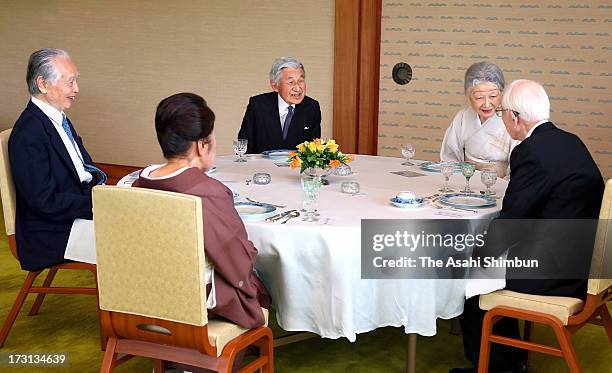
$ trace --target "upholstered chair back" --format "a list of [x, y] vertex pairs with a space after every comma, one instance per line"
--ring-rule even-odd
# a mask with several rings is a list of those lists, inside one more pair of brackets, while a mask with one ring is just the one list
[[7, 236], [14, 235], [15, 233], [15, 217], [16, 211], [15, 192], [8, 152], [8, 142], [12, 129], [8, 129], [0, 132], [0, 188], [4, 218], [6, 232]]
[[139, 315], [199, 326], [207, 324], [204, 245], [201, 201], [199, 197], [163, 191], [140, 188], [124, 188], [112, 186], [96, 186], [93, 190], [93, 198], [100, 309]]

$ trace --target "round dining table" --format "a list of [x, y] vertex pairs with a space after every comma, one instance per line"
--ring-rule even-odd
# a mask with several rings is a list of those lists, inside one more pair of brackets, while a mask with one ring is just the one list
[[[439, 194], [444, 181], [442, 173], [425, 171], [419, 165], [403, 166], [400, 158], [358, 155], [350, 165], [352, 173], [346, 176], [337, 176], [332, 172], [327, 178], [329, 184], [321, 187], [317, 209], [319, 220], [315, 222], [303, 221], [300, 216], [283, 223], [247, 219], [245, 225], [250, 239], [258, 250], [256, 270], [268, 288], [273, 299], [278, 324], [287, 331], [308, 331], [327, 338], [345, 337], [350, 341], [355, 341], [357, 334], [387, 326], [404, 327], [406, 333], [415, 333], [425, 336], [436, 335], [436, 318], [448, 319], [461, 314], [465, 297], [466, 279], [364, 279], [361, 272], [361, 225], [363, 219], [455, 219], [464, 221], [468, 230], [483, 230], [482, 222], [493, 219], [501, 208], [501, 198], [493, 207], [464, 210], [445, 207], [439, 204], [427, 203], [418, 208], [398, 208], [389, 201], [401, 191], [409, 191], [421, 198]], [[274, 213], [301, 208], [304, 196], [299, 169], [291, 169], [283, 159], [272, 159], [249, 154], [246, 162], [235, 162], [235, 156], [220, 156], [216, 158], [214, 172], [209, 174], [231, 188], [237, 195], [236, 201], [252, 200], [287, 207], [278, 209]], [[450, 187], [456, 191], [465, 187], [465, 179], [459, 172], [450, 178]], [[347, 194], [342, 192], [341, 186], [344, 181], [358, 182], [360, 193]], [[477, 171], [469, 182], [477, 195], [485, 188]], [[268, 173], [271, 177], [270, 183], [263, 185], [253, 183], [254, 173]], [[497, 196], [503, 196], [508, 181], [498, 178], [493, 188]]]

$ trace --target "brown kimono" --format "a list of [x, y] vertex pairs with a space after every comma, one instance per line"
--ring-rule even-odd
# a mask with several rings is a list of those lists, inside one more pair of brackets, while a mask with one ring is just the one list
[[194, 167], [188, 169], [173, 177], [153, 180], [141, 176], [132, 186], [182, 193], [201, 197], [202, 203], [205, 253], [207, 259], [214, 267], [214, 279], [216, 298], [216, 306], [208, 313], [223, 317], [243, 327], [252, 328], [264, 325], [264, 317], [261, 307], [269, 307], [271, 298], [265, 286], [252, 270], [258, 251], [248, 239], [244, 225], [234, 207], [232, 192], [220, 182], [207, 176], [200, 170]]

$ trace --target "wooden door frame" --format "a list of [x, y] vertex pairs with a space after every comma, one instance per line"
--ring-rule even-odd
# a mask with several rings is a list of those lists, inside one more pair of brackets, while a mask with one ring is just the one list
[[349, 153], [368, 154], [377, 155], [380, 66], [380, 49], [382, 0], [335, 0], [334, 56], [333, 109], [333, 136], [341, 146], [343, 151]]

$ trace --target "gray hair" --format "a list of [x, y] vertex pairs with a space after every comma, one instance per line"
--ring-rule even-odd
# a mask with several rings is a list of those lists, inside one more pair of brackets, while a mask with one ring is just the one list
[[304, 66], [298, 59], [291, 57], [282, 57], [275, 59], [273, 63], [270, 71], [269, 76], [270, 81], [274, 81], [276, 85], [280, 85], [280, 77], [282, 69], [287, 68], [301, 68], [304, 72], [304, 79], [305, 77], [305, 70]]
[[33, 95], [41, 93], [37, 85], [37, 77], [41, 75], [44, 80], [48, 81], [54, 86], [59, 78], [58, 72], [54, 64], [54, 59], [59, 56], [60, 57], [70, 58], [67, 52], [61, 49], [43, 48], [32, 53], [29, 59], [26, 78], [29, 93]]
[[546, 120], [550, 118], [550, 103], [548, 95], [542, 85], [534, 81], [528, 80], [516, 80], [510, 83], [502, 98], [502, 107], [518, 112], [518, 116], [526, 122], [537, 122], [542, 120]]
[[488, 82], [496, 84], [500, 91], [504, 91], [505, 83], [503, 73], [498, 66], [490, 62], [482, 61], [471, 65], [467, 70], [465, 74], [464, 85], [464, 90], [466, 94], [469, 94], [476, 85]]

